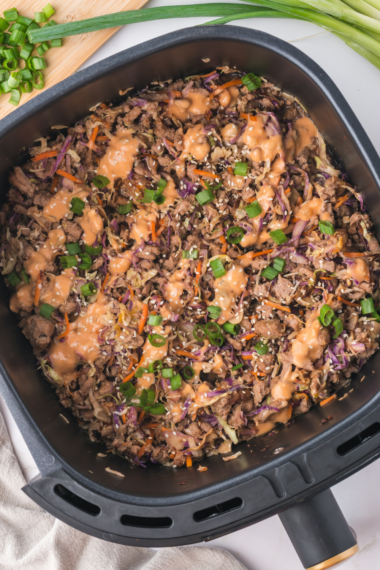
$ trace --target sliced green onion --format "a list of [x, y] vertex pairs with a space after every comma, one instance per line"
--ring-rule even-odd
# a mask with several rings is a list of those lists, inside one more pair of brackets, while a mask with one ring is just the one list
[[237, 244], [241, 242], [246, 232], [245, 230], [238, 226], [236, 226], [227, 230], [226, 237], [227, 241], [232, 244]]
[[45, 42], [44, 42], [39, 46], [38, 47], [36, 51], [37, 51], [38, 55], [43, 56], [45, 52], [49, 50], [50, 48], [50, 46]]
[[20, 72], [15, 71], [10, 73], [10, 76], [8, 80], [8, 85], [9, 85], [11, 89], [16, 88], [18, 87], [21, 82], [22, 78]]
[[206, 189], [195, 195], [197, 196], [195, 196], [200, 205], [206, 205], [212, 202], [215, 198], [215, 196], [211, 190], [207, 189]]
[[97, 291], [97, 290], [96, 286], [92, 283], [86, 283], [85, 285], [81, 286], [81, 291], [82, 295], [86, 297], [94, 295]]
[[8, 22], [13, 22], [17, 20], [18, 18], [18, 12], [16, 8], [10, 8], [12, 9], [5, 10], [3, 13], [4, 19]]
[[155, 192], [153, 200], [156, 204], [161, 205], [166, 201], [166, 197], [165, 196], [161, 194], [157, 194], [157, 192]]
[[183, 376], [188, 380], [194, 377], [195, 373], [194, 369], [193, 368], [189, 366], [185, 366], [182, 371]]
[[174, 374], [174, 373], [173, 369], [169, 368], [161, 370], [161, 373], [164, 378], [171, 378]]
[[147, 391], [146, 389], [147, 397], [147, 405], [149, 405], [153, 404], [155, 397], [155, 391], [150, 389], [148, 389]]
[[46, 303], [42, 305], [39, 312], [40, 316], [41, 316], [49, 320], [51, 320], [52, 313], [55, 311], [55, 307], [47, 303]]
[[10, 35], [9, 33], [4, 33], [3, 36], [4, 36], [3, 40], [3, 44], [9, 45]]
[[377, 311], [378, 306], [371, 315], [371, 317], [375, 319], [378, 322], [380, 322], [380, 316]]
[[1, 83], [0, 86], [3, 92], [3, 93], [7, 93], [11, 91], [11, 89], [8, 84], [8, 81], [5, 81]]
[[151, 406], [150, 406], [149, 410], [148, 410], [150, 414], [155, 415], [162, 415], [166, 413], [166, 411], [165, 406], [161, 403], [156, 403]]
[[206, 181], [204, 181], [207, 188], [208, 189], [212, 191], [215, 191], [219, 189], [222, 185], [222, 181], [217, 184], [213, 185], [210, 184]]
[[158, 326], [162, 324], [163, 319], [161, 316], [157, 315], [150, 315], [148, 321], [148, 325], [154, 326]]
[[239, 364], [231, 368], [233, 369], [230, 370], [234, 371], [239, 369], [243, 367], [245, 365], [242, 363]]
[[272, 267], [271, 266], [267, 266], [262, 272], [262, 276], [268, 279], [268, 280], [272, 280], [276, 278], [278, 275], [278, 271]]
[[45, 60], [41, 57], [32, 57], [31, 59], [32, 61], [33, 69], [37, 71], [38, 70], [46, 69], [47, 65]]
[[22, 93], [28, 93], [32, 92], [33, 88], [31, 81], [22, 81], [19, 87]]
[[65, 269], [67, 269], [73, 267], [77, 267], [78, 263], [78, 261], [75, 255], [70, 255], [68, 256], [61, 256], [60, 258], [61, 266]]
[[219, 317], [221, 314], [222, 310], [220, 307], [216, 306], [209, 306], [207, 309], [208, 312], [210, 316], [210, 318], [215, 319], [219, 318]]
[[28, 69], [24, 69], [19, 72], [23, 81], [31, 81], [33, 77], [33, 76], [30, 70]]
[[210, 265], [212, 269], [215, 278], [219, 278], [225, 275], [227, 273], [226, 272], [222, 263], [220, 259], [218, 258], [210, 262]]
[[34, 88], [39, 90], [43, 89], [45, 85], [43, 76], [41, 71], [39, 71], [33, 73], [33, 86]]
[[3, 67], [7, 70], [11, 71], [15, 71], [17, 68], [17, 60], [13, 59], [8, 59], [3, 61]]
[[166, 187], [167, 185], [167, 181], [162, 178], [160, 178], [160, 179], [157, 186], [157, 193], [160, 194], [161, 194]]
[[234, 170], [234, 175], [241, 176], [245, 176], [247, 175], [248, 167], [248, 163], [244, 162], [236, 162]]
[[136, 389], [128, 380], [128, 382], [120, 384], [119, 387], [120, 392], [121, 392], [126, 399], [129, 399], [133, 397], [136, 393]]
[[78, 215], [82, 215], [83, 210], [85, 207], [85, 202], [79, 198], [77, 197], [73, 197], [70, 203], [70, 209], [74, 214]]
[[[213, 148], [214, 147], [216, 143], [214, 138], [211, 134], [210, 136], [209, 134], [208, 139], [210, 143], [211, 148]], [[206, 182], [206, 185], [208, 188], [207, 184]]]
[[121, 215], [130, 213], [132, 209], [132, 201], [129, 201], [128, 203], [120, 205], [118, 208], [118, 213], [121, 214]]
[[242, 83], [247, 87], [249, 91], [252, 91], [257, 89], [261, 87], [261, 78], [252, 73], [249, 73], [242, 77]]
[[156, 360], [152, 362], [151, 362], [148, 367], [148, 372], [151, 373], [155, 373], [163, 368], [163, 364], [162, 360]]
[[335, 334], [333, 335], [333, 339], [336, 339], [343, 331], [343, 324], [340, 318], [336, 318], [332, 323], [335, 329]]
[[95, 247], [93, 247], [86, 245], [85, 246], [85, 252], [90, 255], [94, 255], [95, 256], [100, 254], [101, 252], [102, 254], [103, 246], [101, 245]]
[[268, 345], [261, 341], [259, 341], [254, 347], [256, 351], [260, 356], [263, 355], [267, 354], [269, 349], [268, 350]]
[[17, 60], [17, 57], [16, 57], [14, 52], [13, 49], [8, 48], [3, 50], [3, 54], [5, 58], [5, 59], [10, 60]]
[[220, 325], [214, 322], [208, 322], [205, 328], [206, 333], [209, 338], [210, 339], [214, 337], [219, 336], [223, 333], [222, 332]]
[[20, 282], [21, 284], [21, 279], [17, 273], [16, 271], [13, 271], [7, 275], [8, 282], [9, 282], [11, 286], [16, 287]]
[[155, 191], [150, 189], [145, 189], [144, 192], [144, 196], [142, 200], [143, 203], [151, 203], [153, 200], [155, 196]]
[[282, 230], [278, 229], [270, 232], [269, 233], [270, 236], [274, 242], [278, 245], [280, 245], [286, 243], [288, 240], [286, 236]]
[[[0, 17], [0, 32], [5, 32], [3, 31], [7, 30], [9, 24], [8, 23], [3, 17]], [[2, 43], [5, 43], [7, 42], [4, 42], [4, 37]]]
[[80, 243], [70, 243], [66, 244], [66, 246], [67, 250], [69, 254], [70, 255], [75, 255], [80, 253], [81, 251], [79, 244]]
[[284, 259], [277, 257], [274, 260], [273, 264], [273, 268], [280, 273], [283, 271], [286, 263]]
[[26, 39], [26, 37], [25, 33], [20, 30], [15, 29], [17, 30], [12, 31], [11, 38], [10, 38], [12, 42], [16, 43], [18, 45], [23, 45]]
[[194, 249], [190, 251], [184, 250], [182, 252], [182, 258], [185, 259], [198, 259], [198, 253], [199, 255], [198, 249]]
[[[0, 32], [0, 44], [3, 44], [4, 42], [4, 33]], [[1, 50], [4, 48], [0, 48], [0, 54], [1, 56], [2, 52]], [[1, 21], [1, 17], [0, 19]]]
[[173, 390], [177, 390], [181, 388], [182, 383], [182, 379], [180, 375], [178, 374], [174, 375], [176, 376], [171, 377], [170, 382], [172, 391]]
[[223, 329], [228, 333], [233, 335], [237, 335], [238, 334], [240, 330], [240, 326], [237, 324], [233, 324], [229, 322], [227, 322], [223, 324]]
[[260, 205], [257, 200], [245, 207], [244, 209], [247, 213], [249, 218], [253, 218], [256, 217], [262, 213], [262, 209]]
[[12, 24], [9, 29], [8, 31], [9, 33], [10, 31], [12, 36], [12, 32], [17, 30], [18, 30], [22, 32], [26, 32], [27, 28], [28, 27], [22, 24], [17, 22], [13, 24]]
[[195, 339], [199, 342], [203, 341], [206, 337], [207, 335], [205, 327], [202, 325], [198, 324], [194, 327], [193, 331], [193, 335]]
[[150, 334], [148, 335], [148, 339], [151, 345], [155, 347], [155, 348], [159, 348], [165, 345], [166, 341], [166, 339], [162, 336], [158, 334], [154, 333], [155, 334]]
[[215, 346], [220, 347], [222, 346], [225, 340], [225, 337], [221, 334], [219, 335], [217, 335], [210, 337], [209, 338], [210, 343]]
[[24, 282], [27, 284], [30, 282], [30, 279], [28, 275], [25, 270], [26, 269], [22, 269], [21, 272], [21, 276]]
[[33, 45], [27, 42], [25, 42], [21, 50], [20, 54], [20, 58], [26, 60], [29, 58], [33, 50]]
[[334, 317], [334, 312], [329, 305], [325, 304], [324, 304], [321, 309], [320, 311], [319, 320], [322, 325], [327, 327], [331, 324], [332, 320]]
[[16, 106], [18, 105], [20, 101], [21, 95], [20, 91], [17, 89], [12, 89], [11, 92], [11, 96], [8, 102], [13, 105]]
[[92, 184], [93, 184], [98, 188], [102, 189], [109, 185], [110, 184], [110, 180], [106, 177], [101, 175], [96, 175], [92, 180]]
[[47, 18], [45, 13], [43, 12], [35, 12], [35, 22], [39, 23], [43, 23], [47, 22]]
[[28, 28], [33, 21], [32, 19], [24, 16], [19, 16], [17, 19], [17, 23]]
[[148, 395], [148, 391], [145, 389], [144, 388], [141, 392], [140, 397], [140, 406], [146, 406], [147, 404]]
[[52, 7], [50, 3], [47, 3], [42, 9], [47, 19], [51, 17], [55, 12], [54, 8]]
[[319, 220], [319, 225], [320, 231], [324, 234], [330, 235], [334, 235], [335, 231], [335, 229], [332, 223], [328, 221], [322, 220], [320, 222]]
[[369, 298], [365, 299], [364, 299], [360, 301], [362, 312], [363, 316], [364, 315], [374, 312], [375, 308], [374, 307], [374, 302], [372, 297]]
[[136, 370], [135, 375], [137, 378], [141, 378], [144, 374], [148, 373], [148, 369], [146, 368], [140, 367]]
[[51, 40], [50, 44], [52, 48], [57, 47], [62, 47], [62, 40], [60, 39], [55, 39]]
[[81, 262], [79, 266], [79, 269], [84, 270], [89, 270], [92, 266], [92, 260], [90, 256], [86, 253], [81, 253], [79, 256], [81, 260]]

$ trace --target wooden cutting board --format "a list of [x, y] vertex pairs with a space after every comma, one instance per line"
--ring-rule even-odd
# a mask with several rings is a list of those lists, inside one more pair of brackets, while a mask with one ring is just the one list
[[[79, 68], [98, 48], [112, 36], [120, 28], [110, 28], [104, 30], [63, 38], [62, 47], [49, 49], [44, 55], [48, 67], [43, 71], [45, 82], [45, 90], [69, 76]], [[100, 0], [50, 0], [51, 4], [56, 12], [52, 17], [58, 24], [78, 20], [90, 18], [116, 12], [141, 8], [149, 0], [108, 0], [104, 2]], [[34, 18], [34, 11], [42, 11], [48, 0], [14, 0], [9, 3], [9, 7], [16, 7], [20, 15]], [[18, 107], [8, 104], [10, 94], [0, 94], [0, 119], [43, 91], [36, 90], [29, 94], [23, 93]]]

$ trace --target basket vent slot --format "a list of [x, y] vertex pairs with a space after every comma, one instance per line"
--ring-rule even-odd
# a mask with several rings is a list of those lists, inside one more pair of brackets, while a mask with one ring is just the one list
[[340, 445], [337, 449], [337, 453], [342, 456], [346, 455], [365, 442], [366, 442], [380, 432], [380, 422], [376, 422], [364, 430], [352, 438]]
[[77, 495], [62, 485], [57, 483], [54, 488], [55, 494], [66, 502], [78, 509], [92, 516], [96, 516], [100, 514], [101, 510], [97, 505], [91, 503]]
[[237, 497], [224, 502], [207, 508], [194, 513], [193, 517], [196, 522], [203, 522], [210, 519], [232, 511], [239, 508], [244, 504], [241, 498]]
[[128, 526], [144, 528], [169, 528], [173, 525], [173, 520], [169, 517], [146, 517], [127, 515], [122, 515], [120, 521], [124, 526]]

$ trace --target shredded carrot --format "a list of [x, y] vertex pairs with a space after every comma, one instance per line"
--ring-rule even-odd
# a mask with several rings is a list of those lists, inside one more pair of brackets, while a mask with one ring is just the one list
[[192, 458], [189, 456], [187, 456], [186, 459], [186, 467], [188, 468], [192, 467]]
[[59, 178], [55, 173], [50, 190], [51, 193], [54, 194], [59, 182]]
[[118, 302], [121, 302], [122, 298], [123, 298], [121, 294], [118, 298]]
[[337, 397], [336, 394], [334, 394], [328, 398], [325, 399], [320, 402], [320, 406], [324, 406], [331, 402], [332, 401]]
[[57, 174], [66, 178], [78, 184], [84, 184], [84, 181], [79, 179], [72, 175], [60, 169], [59, 168], [56, 172]]
[[240, 357], [244, 360], [248, 360], [252, 359], [252, 355], [243, 355]]
[[291, 417], [293, 409], [291, 404], [290, 403], [287, 409], [288, 413], [288, 421]]
[[159, 229], [158, 230], [157, 232], [156, 230], [156, 237], [158, 237], [163, 231], [166, 227], [167, 223], [166, 220], [162, 220], [162, 222]]
[[156, 239], [155, 222], [153, 221], [152, 220], [151, 225], [152, 241], [155, 242], [156, 240]]
[[248, 120], [249, 116], [249, 114], [245, 113], [240, 113], [240, 118], [247, 120]]
[[138, 423], [141, 423], [143, 420], [145, 415], [145, 411], [141, 411], [138, 417]]
[[226, 240], [224, 236], [222, 236], [219, 238], [223, 245], [222, 248], [222, 252], [224, 255], [227, 251], [227, 244]]
[[198, 360], [200, 358], [187, 351], [180, 349], [178, 350], [176, 350], [176, 354], [180, 356], [184, 356], [190, 358]]
[[217, 179], [215, 178], [220, 178], [220, 175], [215, 174], [211, 172], [203, 170], [194, 169], [193, 172], [196, 175], [210, 178]]
[[200, 259], [197, 265], [195, 281], [195, 291], [197, 295], [198, 293], [198, 286], [200, 278], [202, 266], [202, 262]]
[[310, 233], [318, 228], [317, 224], [316, 226], [314, 226], [308, 230], [302, 233], [304, 233], [304, 235], [310, 234]]
[[231, 166], [230, 165], [227, 169], [227, 170], [232, 176], [234, 173], [234, 172]]
[[146, 424], [143, 426], [151, 429], [154, 429], [160, 424], [156, 423], [152, 423], [150, 424]]
[[130, 292], [131, 300], [133, 300], [134, 296], [134, 292], [132, 288], [129, 284], [127, 284], [127, 288], [128, 288]]
[[173, 143], [169, 140], [166, 138], [165, 139], [166, 143], [170, 146], [174, 146], [174, 143]]
[[334, 207], [334, 209], [337, 209], [347, 201], [350, 197], [350, 196], [351, 195], [347, 194], [340, 198], [339, 199]]
[[205, 78], [210, 76], [217, 72], [218, 71], [214, 70], [209, 73], [204, 75], [200, 75], [200, 77]]
[[96, 141], [107, 141], [111, 139], [107, 136], [105, 135], [101, 135], [96, 137]]
[[223, 236], [219, 236], [221, 237], [219, 238], [223, 245], [224, 244], [226, 243], [226, 239], [224, 235], [221, 235]]
[[63, 338], [68, 335], [70, 328], [70, 326], [68, 316], [66, 312], [65, 311], [64, 315], [66, 326], [66, 330], [57, 337], [57, 339], [59, 339]]
[[141, 316], [137, 331], [138, 335], [141, 335], [143, 332], [144, 327], [146, 323], [148, 315], [148, 306], [145, 302], [143, 305], [142, 316]]
[[126, 422], [126, 418], [125, 414], [122, 414], [121, 417], [123, 424], [127, 423]]
[[103, 292], [106, 285], [110, 276], [110, 275], [111, 274], [107, 273], [103, 281], [101, 288], [101, 292]]
[[285, 191], [285, 195], [289, 195], [291, 193], [291, 189], [289, 188], [288, 187]]
[[241, 79], [237, 79], [228, 82], [218, 87], [210, 94], [209, 99], [211, 100], [221, 93], [225, 89], [233, 86], [242, 84], [242, 80]]
[[[145, 452], [147, 446], [152, 443], [154, 438], [151, 436], [147, 438], [146, 444], [141, 447], [137, 454], [138, 459], [139, 458], [142, 457], [142, 456]], [[143, 412], [141, 413], [145, 415], [145, 412]]]
[[300, 309], [300, 314], [302, 318], [304, 315], [304, 310], [302, 309]]
[[207, 186], [204, 180], [202, 178], [200, 181], [201, 186], [205, 189], [207, 189]]
[[299, 220], [299, 218], [295, 217], [291, 219], [291, 223], [295, 223], [294, 224], [298, 222]]
[[286, 307], [268, 300], [264, 299], [263, 302], [267, 305], [273, 307], [273, 308], [285, 311], [291, 313], [291, 312], [290, 308]]
[[135, 371], [134, 371], [128, 375], [123, 379], [122, 383], [124, 383], [130, 380], [135, 375]]
[[107, 109], [107, 105], [104, 103], [102, 103], [98, 106], [103, 109]]
[[169, 457], [170, 459], [174, 459], [176, 454], [175, 452], [171, 452], [171, 453]]
[[132, 366], [133, 368], [134, 362], [132, 359], [128, 366], [127, 371], [131, 370]]
[[41, 292], [42, 286], [43, 273], [41, 272], [40, 272], [37, 279], [36, 284], [35, 294], [34, 299], [34, 304], [36, 307], [38, 306]]
[[353, 302], [348, 301], [343, 298], [339, 296], [337, 296], [337, 299], [344, 304], [348, 305], [349, 306], [356, 307], [360, 307], [360, 304], [356, 303], [351, 303]]
[[327, 276], [323, 277], [319, 276], [318, 279], [325, 280], [332, 280], [336, 278], [334, 277], [329, 277]]
[[100, 126], [95, 126], [90, 137], [89, 141], [87, 145], [90, 150], [95, 150], [95, 141], [98, 133], [99, 127]]
[[255, 333], [251, 333], [241, 339], [242, 340], [250, 340], [256, 336], [256, 334]]
[[[252, 260], [255, 256], [256, 257], [268, 254], [273, 252], [273, 249], [268, 249], [270, 250], [266, 250], [258, 252], [248, 252], [253, 255], [249, 255], [249, 256]], [[246, 253], [245, 255], [239, 256], [238, 259], [245, 257]]]
[[368, 254], [365, 252], [343, 252], [344, 256], [349, 257], [364, 257]]
[[299, 400], [300, 399], [305, 399], [306, 401], [310, 399], [309, 398], [308, 395], [302, 392], [303, 393], [294, 393], [293, 396], [294, 398]]
[[97, 197], [98, 204], [101, 206], [103, 206], [103, 202], [100, 196], [99, 195], [95, 196]]
[[[257, 377], [258, 376], [265, 376], [268, 374], [264, 373], [261, 373], [257, 371], [250, 371], [251, 373]], [[250, 357], [245, 358], [247, 359]]]
[[36, 162], [44, 159], [53, 157], [57, 156], [58, 152], [57, 150], [53, 150], [51, 151], [47, 151], [35, 156], [31, 160], [34, 162]]

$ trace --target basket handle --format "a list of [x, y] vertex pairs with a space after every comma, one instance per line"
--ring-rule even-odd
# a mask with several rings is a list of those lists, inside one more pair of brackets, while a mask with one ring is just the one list
[[328, 489], [298, 504], [279, 514], [282, 523], [305, 569], [310, 570], [323, 570], [332, 567], [355, 554], [358, 550], [357, 541], [330, 489]]

